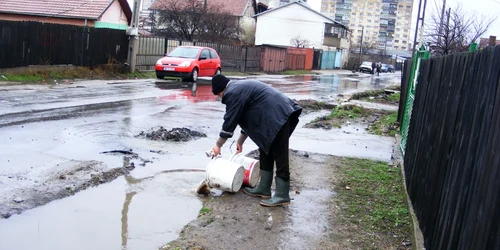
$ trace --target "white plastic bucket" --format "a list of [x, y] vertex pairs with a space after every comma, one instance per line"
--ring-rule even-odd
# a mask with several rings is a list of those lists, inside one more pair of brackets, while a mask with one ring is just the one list
[[245, 169], [241, 165], [231, 161], [225, 159], [219, 156], [212, 159], [212, 161], [207, 165], [206, 174], [206, 182], [209, 187], [218, 189], [234, 193], [239, 191], [243, 183]]
[[260, 161], [243, 155], [241, 153], [239, 154], [234, 154], [229, 160], [243, 166], [245, 170], [243, 182], [243, 184], [247, 186], [254, 187], [256, 186], [259, 180], [260, 176]]

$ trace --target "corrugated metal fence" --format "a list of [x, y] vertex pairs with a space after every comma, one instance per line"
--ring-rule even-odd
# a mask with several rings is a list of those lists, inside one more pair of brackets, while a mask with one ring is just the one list
[[473, 249], [477, 250], [500, 249], [500, 46], [485, 48], [483, 51], [422, 60], [404, 158], [407, 187], [424, 236], [426, 249]]
[[36, 22], [31, 21], [27, 22], [15, 21], [0, 21], [0, 68], [5, 68], [18, 67], [32, 65], [60, 65], [69, 64], [83, 66], [93, 66], [110, 62], [125, 62], [127, 58], [128, 37], [123, 30], [107, 29], [55, 24]]
[[138, 70], [154, 70], [155, 62], [178, 46], [195, 46], [210, 47], [216, 50], [220, 57], [223, 70], [224, 71], [256, 72], [260, 70], [261, 51], [260, 48], [218, 44], [214, 43], [198, 42], [192, 42], [173, 40], [167, 38], [153, 37], [140, 37], [137, 58], [137, 62], [136, 66]]

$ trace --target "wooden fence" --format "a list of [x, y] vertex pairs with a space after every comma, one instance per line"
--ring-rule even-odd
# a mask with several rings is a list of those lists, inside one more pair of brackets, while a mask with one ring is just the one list
[[0, 68], [7, 68], [34, 65], [60, 65], [69, 64], [83, 66], [93, 66], [110, 62], [125, 62], [127, 58], [128, 37], [123, 30], [105, 29], [67, 25], [53, 24], [29, 21], [30, 22], [12, 21], [0, 21]]
[[192, 42], [173, 40], [167, 38], [153, 37], [140, 37], [137, 58], [137, 62], [136, 66], [138, 70], [154, 70], [154, 66], [157, 60], [167, 54], [178, 46], [195, 46], [210, 47], [216, 50], [220, 57], [223, 71], [256, 72], [260, 70], [260, 48], [256, 47], [236, 46], [202, 42]]
[[425, 249], [473, 249], [477, 250], [500, 249], [500, 90], [500, 45], [475, 52], [422, 60], [408, 135], [404, 160], [406, 181], [409, 194], [425, 239]]

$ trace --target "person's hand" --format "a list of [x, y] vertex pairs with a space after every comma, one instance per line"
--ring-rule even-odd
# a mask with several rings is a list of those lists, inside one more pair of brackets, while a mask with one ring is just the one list
[[237, 143], [236, 144], [236, 151], [238, 154], [241, 153], [243, 148], [241, 144]]
[[212, 149], [213, 154], [214, 152], [214, 157], [216, 157], [220, 155], [220, 146], [219, 148], [216, 144]]

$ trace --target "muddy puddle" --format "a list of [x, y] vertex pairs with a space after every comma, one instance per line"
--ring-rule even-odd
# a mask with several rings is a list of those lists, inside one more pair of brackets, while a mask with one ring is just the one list
[[65, 199], [53, 202], [45, 206], [30, 210], [20, 215], [14, 215], [8, 220], [0, 221], [0, 239], [3, 249], [127, 249], [156, 249], [164, 243], [176, 238], [179, 231], [191, 220], [196, 217], [202, 205], [202, 201], [193, 195], [193, 188], [202, 176], [200, 172], [164, 173], [143, 181], [129, 182], [123, 177], [111, 183], [102, 185], [98, 188], [93, 188]]

